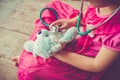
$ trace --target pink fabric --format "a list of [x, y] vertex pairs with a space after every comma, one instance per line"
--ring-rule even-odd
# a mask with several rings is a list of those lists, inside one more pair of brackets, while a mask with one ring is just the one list
[[[96, 54], [97, 53], [93, 51], [97, 51], [98, 52], [101, 46], [104, 46], [108, 48], [116, 51], [120, 51], [120, 9], [112, 18], [112, 19], [107, 22], [99, 28], [94, 31], [95, 35], [95, 38], [94, 36], [93, 41], [87, 52], [89, 51], [90, 52], [85, 54], [89, 55], [87, 54], [91, 53], [89, 54], [94, 53], [95, 53], [95, 55], [90, 55], [93, 56], [97, 55]], [[87, 24], [97, 25], [101, 23], [110, 16], [108, 15], [103, 16], [98, 13], [96, 8], [95, 8], [91, 6], [90, 5], [85, 15], [84, 14], [85, 18], [84, 16], [84, 22]]]
[[[23, 51], [21, 55], [18, 70], [18, 79], [21, 80], [99, 80], [102, 74], [103, 73], [94, 73], [81, 70], [74, 67], [70, 65], [60, 61], [53, 57], [52, 57], [48, 59], [44, 59], [40, 57], [35, 58], [32, 54], [24, 50]], [[118, 51], [120, 51], [120, 33], [119, 29], [120, 25], [119, 21], [120, 21], [120, 12], [119, 12], [113, 17], [114, 18], [98, 29], [94, 31], [95, 35], [93, 38], [88, 37], [90, 36], [85, 36], [77, 40], [76, 42], [68, 44], [66, 48], [69, 50], [73, 49], [73, 52], [75, 52], [78, 54], [80, 54], [88, 56], [95, 57], [97, 54], [102, 45], [103, 45], [108, 48]], [[48, 7], [48, 6], [54, 8], [59, 14], [60, 18], [72, 18], [78, 15], [78, 10], [76, 10], [68, 5], [63, 3], [58, 0], [56, 0], [51, 3], [45, 6]], [[94, 7], [89, 7], [85, 15], [84, 16], [84, 22], [88, 24], [92, 24], [95, 25], [99, 23], [104, 21], [107, 17], [102, 18], [97, 15]], [[30, 35], [30, 40], [35, 40], [36, 38], [36, 33], [40, 31], [42, 29], [49, 29], [43, 25], [38, 18], [35, 23], [35, 29], [31, 36]], [[43, 18], [49, 24], [55, 20], [55, 18], [50, 11], [45, 11]], [[84, 41], [87, 44], [83, 44]], [[85, 48], [83, 50], [83, 47], [87, 47]], [[119, 16], [119, 19], [118, 18]], [[105, 31], [102, 31], [103, 30]]]

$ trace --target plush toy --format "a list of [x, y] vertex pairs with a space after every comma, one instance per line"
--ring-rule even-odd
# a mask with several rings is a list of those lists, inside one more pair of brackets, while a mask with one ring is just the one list
[[43, 29], [37, 34], [37, 39], [34, 41], [27, 41], [24, 45], [25, 50], [29, 52], [32, 52], [34, 56], [39, 56], [44, 58], [48, 58], [63, 48], [63, 44], [64, 45], [70, 42], [76, 37], [77, 33], [77, 31], [75, 27], [73, 27], [69, 29], [65, 31], [65, 30], [58, 32], [60, 31], [50, 31]]

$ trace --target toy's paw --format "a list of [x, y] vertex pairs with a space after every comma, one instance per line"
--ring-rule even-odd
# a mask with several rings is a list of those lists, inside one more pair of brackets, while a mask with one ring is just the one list
[[59, 44], [54, 45], [51, 50], [53, 54], [57, 52], [62, 49], [62, 46], [59, 42]]
[[24, 49], [29, 52], [33, 52], [34, 41], [27, 41], [24, 45]]
[[58, 41], [62, 43], [67, 43], [71, 41], [76, 37], [77, 33], [77, 31], [75, 27], [71, 27], [73, 28], [68, 29], [65, 33], [63, 37]]
[[50, 51], [47, 52], [46, 50], [44, 53], [44, 51], [40, 49], [38, 50], [34, 49], [33, 51], [33, 55], [34, 57], [39, 56], [45, 59], [46, 59], [52, 56], [52, 52]]
[[[41, 54], [40, 57], [44, 58], [44, 59], [46, 59], [52, 56], [51, 52], [47, 54]], [[39, 55], [38, 56], [39, 56]]]

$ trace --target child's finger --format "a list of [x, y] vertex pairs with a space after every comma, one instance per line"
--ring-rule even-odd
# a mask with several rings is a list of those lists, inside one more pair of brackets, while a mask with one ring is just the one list
[[11, 60], [14, 62], [18, 62], [19, 56], [15, 56], [17, 57], [13, 57]]
[[18, 62], [14, 62], [13, 60], [12, 64], [17, 67], [18, 67]]
[[14, 56], [11, 60], [16, 62], [17, 60], [16, 56], [15, 58]]
[[11, 59], [13, 63], [14, 66], [18, 67], [19, 57], [20, 56], [15, 56], [17, 57], [14, 57]]
[[67, 24], [65, 24], [61, 26], [61, 30], [66, 29]]
[[50, 27], [57, 25], [60, 25], [62, 23], [60, 22], [62, 21], [58, 20], [53, 22], [50, 24]]

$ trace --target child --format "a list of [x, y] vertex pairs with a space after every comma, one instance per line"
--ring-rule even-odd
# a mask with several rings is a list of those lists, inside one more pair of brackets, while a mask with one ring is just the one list
[[[48, 59], [44, 59], [40, 57], [37, 57], [37, 59], [34, 58], [32, 54], [24, 50], [23, 51], [21, 55], [19, 60], [18, 71], [18, 79], [21, 80], [100, 80], [101, 77], [106, 68], [116, 59], [120, 52], [120, 10], [118, 10], [114, 16], [108, 21], [106, 22], [98, 28], [93, 31], [92, 32], [92, 36], [90, 35], [83, 36], [78, 38], [74, 43], [69, 43], [65, 48], [57, 53], [52, 57]], [[86, 12], [83, 16], [82, 22], [86, 25], [87, 24], [91, 24], [93, 28], [95, 25], [99, 25], [102, 23], [113, 13], [120, 7], [120, 0], [88, 0], [91, 4], [93, 6], [89, 6]], [[68, 29], [68, 28], [76, 25], [77, 20], [79, 12], [73, 8], [72, 8], [67, 4], [65, 4], [57, 0], [46, 6], [48, 6], [53, 8], [58, 12], [61, 19], [56, 21], [54, 21], [54, 17], [51, 13], [50, 11], [46, 11], [43, 15], [43, 19], [48, 23], [52, 23], [51, 26], [56, 25], [61, 25], [61, 29]], [[36, 38], [36, 33], [40, 31], [42, 29], [49, 29], [43, 25], [40, 21], [39, 19], [38, 19], [35, 24], [35, 29], [33, 33], [30, 37], [30, 40], [35, 40]], [[18, 61], [18, 58], [13, 58], [13, 61]]]

